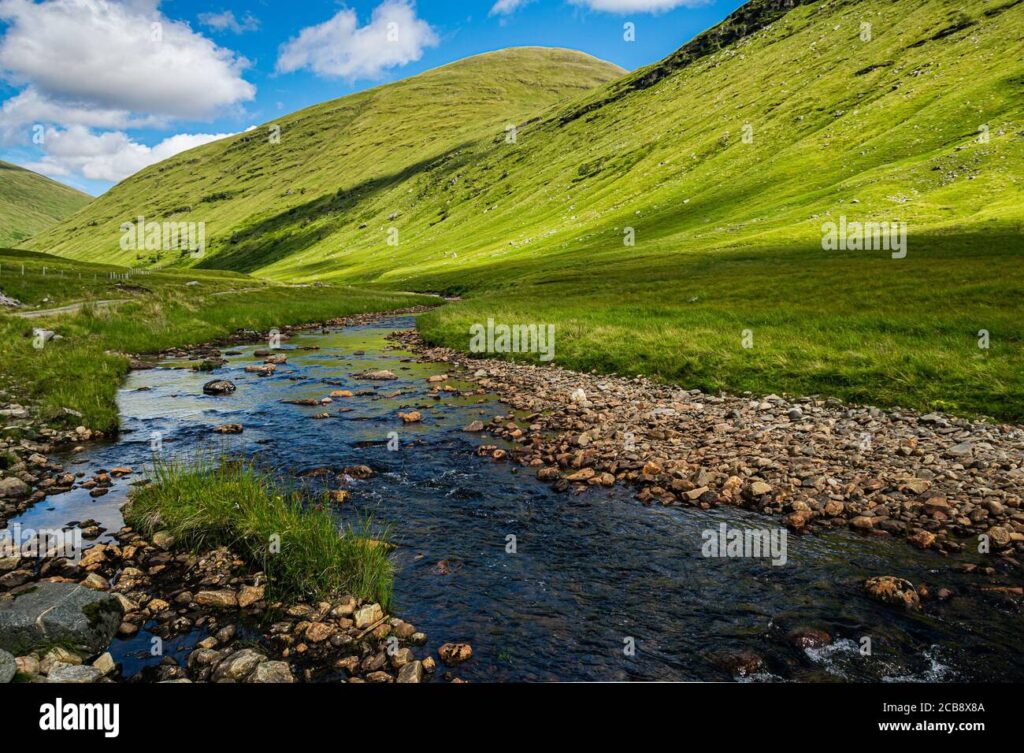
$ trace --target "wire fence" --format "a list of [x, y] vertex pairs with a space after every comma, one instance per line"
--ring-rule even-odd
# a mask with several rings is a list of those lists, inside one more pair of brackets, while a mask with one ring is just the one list
[[[22, 264], [0, 263], [0, 281], [5, 277], [18, 276], [22, 277], [36, 275], [58, 279], [69, 279], [88, 280], [90, 273], [80, 270], [68, 270], [64, 268], [55, 268], [47, 266], [35, 267]], [[151, 274], [150, 270], [133, 268], [123, 272], [112, 272], [105, 273], [95, 272], [91, 273], [94, 281], [105, 280], [117, 281], [130, 279], [137, 276], [145, 276]]]

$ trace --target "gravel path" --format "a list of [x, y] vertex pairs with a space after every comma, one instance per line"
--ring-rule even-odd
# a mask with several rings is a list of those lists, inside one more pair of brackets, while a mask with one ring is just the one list
[[92, 306], [98, 309], [104, 309], [127, 303], [127, 300], [103, 300], [99, 301], [85, 301], [54, 308], [40, 310], [9, 312], [14, 316], [28, 319], [41, 318], [66, 314], [78, 313], [87, 306]]

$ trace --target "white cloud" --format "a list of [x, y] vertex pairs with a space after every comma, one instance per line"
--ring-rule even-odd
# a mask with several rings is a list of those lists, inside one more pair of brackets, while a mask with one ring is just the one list
[[71, 104], [58, 104], [46, 98], [33, 88], [29, 87], [18, 94], [4, 101], [0, 107], [0, 143], [24, 143], [28, 141], [36, 124], [47, 123], [60, 123], [66, 125], [79, 125], [102, 128], [126, 128], [131, 120], [131, 114], [123, 110], [106, 110]]
[[707, 4], [711, 0], [570, 0], [573, 4], [583, 6], [596, 11], [625, 14], [630, 13], [655, 13], [662, 12], [685, 6], [693, 7]]
[[298, 36], [282, 46], [277, 64], [277, 72], [284, 73], [307, 69], [321, 76], [352, 79], [365, 78], [378, 78], [386, 69], [407, 64], [420, 59], [425, 48], [438, 45], [440, 40], [428, 23], [417, 17], [414, 5], [408, 0], [386, 0], [374, 10], [369, 24], [359, 28], [356, 12], [350, 9], [343, 9], [325, 23], [303, 29]]
[[40, 97], [58, 105], [78, 107], [84, 103], [100, 111], [128, 111], [142, 114], [196, 119], [208, 117], [220, 109], [253, 99], [255, 88], [240, 75], [249, 62], [192, 30], [188, 25], [168, 19], [158, 10], [159, 0], [42, 0], [0, 0], [0, 20], [9, 25], [0, 43], [0, 75], [15, 86], [31, 86]]
[[78, 175], [91, 180], [118, 182], [146, 167], [169, 158], [183, 151], [233, 135], [229, 134], [179, 134], [165, 139], [153, 147], [135, 142], [125, 133], [118, 131], [95, 134], [83, 126], [72, 126], [64, 130], [49, 128], [45, 134], [45, 154], [40, 161], [24, 166], [29, 169], [56, 178]]
[[533, 1], [531, 0], [497, 0], [490, 10], [489, 15], [509, 15], [513, 14], [519, 9]]
[[201, 13], [198, 17], [200, 23], [218, 31], [230, 31], [236, 34], [240, 34], [258, 30], [260, 26], [260, 21], [249, 12], [239, 21], [231, 10], [227, 10], [219, 13]]

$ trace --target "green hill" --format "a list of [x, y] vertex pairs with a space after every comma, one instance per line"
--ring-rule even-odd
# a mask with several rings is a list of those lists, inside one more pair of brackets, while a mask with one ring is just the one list
[[[286, 278], [331, 276], [411, 281], [428, 276], [457, 284], [468, 270], [567, 252], [622, 260], [621, 227], [634, 225], [644, 253], [820, 237], [821, 218], [847, 208], [859, 216], [905, 220], [912, 232], [1019, 220], [1022, 166], [1021, 27], [1024, 6], [1007, 0], [948, 2], [929, 0], [810, 1], [785, 12], [785, 0], [753, 2], [664, 61], [534, 118], [528, 116], [614, 76], [612, 67], [574, 53], [526, 48], [482, 56], [280, 119], [281, 144], [270, 144], [265, 128], [189, 152], [126, 180], [77, 217], [35, 240], [32, 247], [78, 258], [134, 263], [116, 244], [120, 224], [137, 216], [206, 222], [209, 247], [201, 263]], [[518, 124], [517, 144], [505, 143], [505, 125]], [[400, 231], [398, 247], [386, 245], [391, 226]], [[871, 41], [860, 41], [862, 22], [872, 24]], [[981, 125], [987, 125], [988, 143], [977, 143]]]
[[90, 201], [91, 197], [74, 189], [22, 168], [0, 161], [0, 247], [14, 246], [72, 214]]
[[[517, 50], [476, 58], [282, 119], [282, 143], [268, 144], [265, 129], [189, 152], [124, 182], [73, 219], [34, 240], [32, 247], [90, 260], [195, 264], [290, 280], [331, 279], [464, 294], [467, 300], [423, 318], [421, 327], [429, 339], [465, 349], [469, 324], [495, 317], [510, 322], [546, 322], [558, 325], [558, 363], [579, 368], [647, 374], [699, 388], [829, 394], [852, 400], [1024, 418], [1024, 244], [1021, 239], [1024, 200], [1024, 5], [1018, 0], [754, 0], [659, 63], [596, 87], [615, 72], [571, 53]], [[137, 216], [207, 222], [208, 249], [204, 259], [130, 254], [118, 250], [119, 223]], [[906, 259], [893, 259], [889, 251], [825, 251], [822, 239], [827, 222], [905, 222], [909, 236]], [[570, 85], [533, 90], [568, 64]], [[501, 103], [523, 90], [515, 118]], [[509, 121], [518, 124], [514, 141], [505, 137]]]
[[[343, 253], [328, 237], [341, 216], [354, 226], [369, 213], [356, 205], [380, 195], [407, 194], [409, 181], [416, 175], [449, 164], [485, 134], [500, 132], [568, 99], [624, 74], [622, 69], [578, 52], [541, 48], [522, 48], [481, 55], [402, 81], [309, 108], [244, 134], [195, 149], [138, 173], [99, 198], [89, 211], [34, 240], [33, 248], [81, 259], [132, 264], [180, 262], [178, 254], [143, 254], [120, 250], [121, 225], [143, 215], [147, 220], [205, 222], [208, 244], [207, 264], [250, 272], [294, 250], [304, 250], [316, 244]], [[262, 238], [259, 249], [253, 249], [254, 238]]]

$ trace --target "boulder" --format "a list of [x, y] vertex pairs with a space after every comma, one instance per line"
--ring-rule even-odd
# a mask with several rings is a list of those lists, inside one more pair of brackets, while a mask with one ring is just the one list
[[448, 666], [454, 666], [468, 661], [472, 656], [472, 649], [469, 644], [459, 643], [449, 643], [443, 645], [438, 651], [439, 656], [444, 664]]
[[740, 650], [720, 652], [710, 656], [712, 662], [733, 676], [746, 677], [754, 674], [761, 670], [764, 665], [764, 658], [747, 648]]
[[31, 492], [31, 488], [24, 482], [20, 479], [15, 477], [0, 479], [0, 498], [22, 498], [28, 496]]
[[890, 605], [902, 607], [906, 609], [920, 609], [920, 598], [913, 584], [906, 580], [891, 576], [880, 576], [868, 579], [864, 584], [865, 589], [869, 595], [877, 600]]
[[242, 649], [222, 661], [217, 667], [213, 675], [213, 681], [218, 682], [242, 682], [254, 672], [260, 664], [267, 660], [266, 656], [251, 649]]
[[385, 381], [398, 379], [397, 377], [392, 371], [386, 370], [368, 370], [355, 375], [359, 378], [374, 381]]
[[220, 590], [216, 591], [201, 591], [196, 594], [195, 600], [198, 605], [214, 608], [225, 609], [234, 608], [238, 606], [238, 599], [236, 593], [230, 590]]
[[421, 683], [423, 674], [423, 667], [421, 661], [412, 661], [402, 666], [398, 674], [397, 682], [402, 684], [413, 683]]
[[244, 609], [262, 600], [265, 595], [265, 586], [243, 586], [238, 595], [238, 606]]
[[287, 662], [279, 661], [266, 661], [260, 663], [249, 677], [247, 683], [266, 684], [290, 684], [295, 682], [290, 666]]
[[215, 396], [227, 395], [235, 392], [236, 388], [235, 384], [228, 380], [213, 380], [204, 384], [203, 389], [204, 394]]
[[988, 529], [987, 534], [997, 549], [1008, 547], [1012, 539], [1010, 531], [1006, 528], [1001, 526], [994, 526]]
[[831, 636], [826, 632], [817, 628], [803, 627], [798, 627], [793, 630], [787, 635], [787, 639], [791, 644], [800, 649], [819, 648], [829, 645], [832, 641]]
[[374, 475], [374, 471], [369, 466], [363, 465], [344, 467], [343, 474], [358, 480], [364, 480], [368, 479]]
[[104, 676], [102, 670], [93, 666], [56, 663], [51, 668], [47, 677], [47, 682], [63, 684], [86, 684], [98, 682]]
[[62, 644], [93, 654], [99, 653], [107, 647], [121, 624], [124, 611], [119, 601], [112, 595], [75, 584], [42, 582], [8, 602], [0, 603], [0, 647], [16, 654], [24, 654], [35, 648]]
[[357, 610], [354, 614], [355, 627], [359, 629], [364, 629], [383, 619], [384, 615], [382, 608], [379, 604], [374, 603], [363, 607]]

